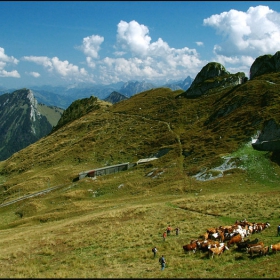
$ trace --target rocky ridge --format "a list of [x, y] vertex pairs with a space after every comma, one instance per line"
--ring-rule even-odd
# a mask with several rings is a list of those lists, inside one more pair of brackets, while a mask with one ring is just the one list
[[202, 69], [197, 75], [190, 87], [183, 93], [182, 92], [181, 96], [191, 98], [196, 98], [201, 96], [212, 92], [216, 92], [219, 87], [225, 88], [231, 86], [239, 85], [245, 82], [248, 79], [245, 77], [245, 73], [241, 72], [235, 73], [237, 74], [232, 74], [226, 70], [224, 66], [219, 63], [214, 62], [210, 62], [205, 66]]
[[280, 51], [278, 51], [273, 55], [267, 54], [259, 57], [255, 60], [250, 69], [250, 79], [254, 79], [259, 76], [265, 74], [276, 72], [280, 72]]
[[12, 93], [7, 93], [0, 96], [0, 160], [4, 160], [16, 152], [35, 142], [48, 134], [61, 116], [61, 110], [57, 108], [44, 105], [37, 102], [32, 91], [28, 89], [21, 89], [23, 90], [18, 90]]

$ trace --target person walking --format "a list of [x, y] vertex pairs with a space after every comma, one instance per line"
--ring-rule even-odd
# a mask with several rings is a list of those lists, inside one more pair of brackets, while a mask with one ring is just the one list
[[169, 236], [171, 232], [172, 229], [170, 225], [167, 227], [167, 235]]
[[165, 270], [164, 269], [166, 265], [166, 261], [164, 257], [164, 255], [161, 255], [163, 256], [159, 258], [159, 261], [161, 265], [161, 270]]
[[167, 236], [166, 230], [163, 234], [163, 240], [164, 242]]
[[280, 223], [277, 228], [277, 236], [280, 236]]
[[157, 249], [155, 246], [152, 250], [152, 251], [154, 254], [154, 259], [156, 257]]
[[179, 228], [178, 227], [174, 230], [176, 231], [176, 235], [179, 235]]

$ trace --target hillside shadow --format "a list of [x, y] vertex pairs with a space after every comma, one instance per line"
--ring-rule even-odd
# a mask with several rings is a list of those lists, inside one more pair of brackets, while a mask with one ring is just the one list
[[279, 165], [280, 167], [280, 151], [276, 151], [274, 152], [273, 152], [271, 157], [271, 161]]

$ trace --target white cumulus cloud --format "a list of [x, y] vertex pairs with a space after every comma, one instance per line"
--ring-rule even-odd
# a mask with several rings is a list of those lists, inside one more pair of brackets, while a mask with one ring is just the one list
[[20, 78], [20, 75], [17, 70], [8, 71], [4, 69], [7, 66], [11, 64], [17, 65], [18, 63], [20, 61], [12, 56], [9, 56], [5, 54], [5, 52], [4, 48], [0, 47], [0, 77], [5, 77]]
[[272, 10], [267, 6], [250, 7], [246, 12], [238, 11], [233, 9], [229, 11], [214, 15], [204, 20], [204, 24], [212, 27], [216, 29], [217, 33], [222, 35], [223, 41], [214, 47], [214, 52], [218, 55], [230, 56], [234, 55], [257, 56], [267, 54], [273, 54], [279, 50], [280, 40], [280, 14]]
[[132, 21], [128, 23], [124, 21], [120, 21], [118, 25], [117, 36], [117, 40], [119, 44], [120, 44], [122, 49], [126, 50], [127, 49], [134, 54], [142, 56], [142, 55], [146, 55], [148, 49], [150, 44], [151, 38], [152, 37], [148, 36], [149, 31], [148, 27], [133, 20], [134, 21]]
[[0, 61], [3, 62], [7, 63], [18, 64], [19, 60], [18, 60], [12, 56], [9, 56], [5, 54], [5, 52], [4, 48], [1, 48], [0, 46]]
[[0, 72], [0, 77], [9, 77], [16, 78], [20, 78], [20, 73], [19, 75], [18, 71], [15, 70], [11, 71], [7, 71], [3, 69], [1, 69]]
[[258, 57], [265, 54], [274, 54], [279, 50], [280, 42], [280, 14], [272, 10], [267, 6], [260, 5], [255, 7], [251, 7], [245, 12], [232, 9], [229, 11], [213, 15], [208, 18], [204, 19], [203, 24], [214, 28], [219, 36], [221, 34], [221, 42], [214, 45], [213, 50], [214, 57], [211, 59], [222, 64], [232, 73], [239, 71], [245, 72], [247, 75], [252, 64], [255, 60]]
[[79, 69], [79, 67], [70, 63], [66, 60], [65, 61], [61, 61], [58, 57], [49, 58], [44, 56], [24, 56], [23, 60], [36, 63], [36, 64], [41, 65], [45, 68], [50, 72], [58, 74], [63, 78], [70, 79], [79, 80], [86, 80], [90, 78], [87, 72], [84, 68]]
[[[126, 22], [122, 20], [117, 26], [117, 38], [115, 48], [114, 57], [106, 57], [102, 59], [93, 61], [93, 57], [86, 56], [87, 65], [97, 71], [95, 77], [101, 82], [110, 82], [125, 81], [133, 79], [143, 79], [153, 81], [161, 81], [171, 79], [184, 79], [189, 75], [195, 76], [206, 63], [199, 58], [199, 55], [195, 49], [189, 49], [188, 47], [177, 49], [170, 47], [167, 42], [160, 38], [153, 42], [150, 36], [148, 27], [135, 21]], [[85, 38], [83, 41], [87, 38], [97, 38], [93, 35]], [[88, 56], [89, 52], [83, 52]]]
[[25, 56], [24, 55], [23, 60], [36, 63], [36, 64], [44, 66], [44, 67], [49, 69], [50, 70], [54, 69], [53, 68], [51, 61], [51, 59], [45, 56]]
[[83, 39], [83, 43], [82, 46], [78, 47], [84, 52], [84, 54], [92, 58], [98, 58], [98, 53], [100, 49], [100, 45], [103, 43], [104, 39], [104, 37], [97, 35], [93, 35], [91, 36], [86, 37]]

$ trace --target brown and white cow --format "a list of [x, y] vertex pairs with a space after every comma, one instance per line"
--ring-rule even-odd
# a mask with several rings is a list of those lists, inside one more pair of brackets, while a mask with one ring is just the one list
[[277, 253], [275, 252], [280, 251], [280, 243], [276, 243], [278, 244], [271, 245], [270, 248], [272, 251], [272, 252]]
[[230, 247], [232, 245], [242, 242], [243, 240], [242, 236], [240, 234], [236, 234], [238, 235], [232, 237], [227, 243], [227, 246]]
[[208, 250], [208, 255], [210, 259], [212, 255], [212, 260], [215, 254], [216, 255], [220, 256], [225, 250], [229, 250], [227, 246], [226, 247], [225, 243], [220, 243], [220, 246], [218, 247], [212, 248], [211, 245], [209, 245]]
[[215, 240], [214, 240], [209, 239], [205, 240], [201, 242], [197, 242], [198, 248], [199, 250], [203, 252], [207, 252], [208, 250], [208, 248], [209, 246], [214, 247], [219, 247], [220, 243], [219, 242]]
[[224, 233], [222, 230], [217, 230], [216, 233], [214, 233], [210, 235], [210, 239], [217, 240], [220, 242], [224, 242], [225, 238]]
[[264, 247], [264, 243], [261, 241], [259, 241], [259, 242], [251, 244], [249, 243], [247, 244], [247, 248], [248, 248], [256, 246], [260, 246]]
[[258, 246], [247, 247], [247, 253], [249, 253], [251, 257], [255, 254], [260, 255], [262, 254], [262, 249], [265, 248], [261, 245], [256, 245]]
[[188, 252], [188, 253], [192, 252], [195, 253], [197, 249], [197, 240], [192, 241], [190, 242], [192, 243], [184, 245], [183, 248], [184, 252]]
[[260, 254], [260, 255], [264, 256], [262, 255], [266, 256], [269, 252], [269, 246], [266, 246], [262, 248]]

